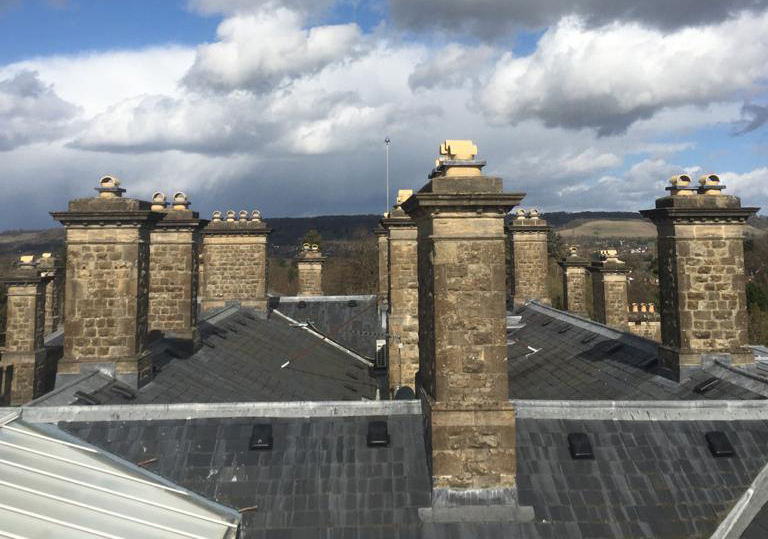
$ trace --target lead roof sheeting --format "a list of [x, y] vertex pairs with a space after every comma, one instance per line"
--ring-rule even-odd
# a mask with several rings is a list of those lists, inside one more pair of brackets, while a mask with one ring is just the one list
[[206, 501], [148, 472], [108, 455], [61, 443], [72, 438], [56, 429], [32, 426], [20, 420], [15, 420], [0, 426], [0, 534], [14, 534], [20, 537], [54, 537], [58, 539], [104, 537], [162, 539], [199, 537], [208, 539], [233, 537], [239, 518], [236, 512]]

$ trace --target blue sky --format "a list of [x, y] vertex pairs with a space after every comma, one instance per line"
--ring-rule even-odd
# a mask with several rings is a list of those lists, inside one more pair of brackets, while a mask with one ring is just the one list
[[49, 210], [62, 208], [69, 197], [88, 196], [102, 174], [118, 174], [131, 196], [146, 198], [155, 190], [186, 190], [200, 212], [258, 207], [267, 216], [384, 212], [383, 137], [392, 137], [391, 190], [420, 187], [443, 138], [474, 138], [491, 173], [503, 176], [508, 188], [528, 192], [524, 205], [550, 210], [638, 210], [652, 205], [670, 174], [720, 172], [730, 189], [751, 205], [768, 206], [768, 95], [768, 0], [725, 0], [717, 3], [608, 0], [541, 1], [503, 0], [243, 0], [0, 0], [0, 181], [5, 193], [0, 205], [0, 229], [50, 226]]

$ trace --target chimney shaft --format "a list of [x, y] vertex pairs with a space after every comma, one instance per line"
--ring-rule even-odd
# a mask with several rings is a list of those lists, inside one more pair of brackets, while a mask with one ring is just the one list
[[323, 257], [318, 245], [305, 243], [299, 252], [297, 258], [298, 280], [298, 296], [323, 296], [322, 281], [322, 269], [327, 257]]
[[[175, 193], [171, 210], [162, 209], [164, 216], [156, 225], [150, 237], [149, 330], [178, 340], [180, 347], [190, 352], [194, 351], [199, 343], [197, 316], [198, 309], [197, 300], [200, 231], [208, 222], [200, 219], [198, 213], [188, 209], [189, 201], [184, 193]], [[158, 205], [160, 198], [156, 194], [154, 202]]]
[[205, 267], [202, 300], [202, 311], [223, 307], [229, 304], [238, 304], [256, 309], [260, 313], [266, 315], [267, 303], [268, 236], [271, 231], [263, 221], [258, 211], [251, 212], [250, 220], [237, 220], [235, 211], [229, 210], [223, 220], [220, 212], [214, 212], [213, 220], [202, 230], [203, 242], [203, 262]]
[[116, 178], [106, 177], [99, 181], [99, 197], [71, 200], [67, 212], [55, 212], [50, 215], [67, 227], [67, 269], [65, 291], [64, 354], [58, 365], [57, 383], [82, 372], [105, 368], [113, 369], [118, 379], [135, 388], [151, 379], [151, 365], [145, 349], [148, 326], [149, 250], [150, 231], [163, 214], [150, 211], [150, 202], [121, 197], [124, 190]]
[[563, 282], [564, 304], [566, 310], [572, 313], [586, 318], [589, 316], [587, 306], [587, 267], [589, 263], [586, 259], [581, 257], [575, 247], [571, 247], [568, 254], [560, 263], [563, 273]]
[[419, 369], [419, 298], [417, 228], [416, 223], [399, 206], [413, 194], [412, 190], [399, 190], [397, 204], [380, 223], [389, 233], [389, 278], [388, 349], [388, 370], [391, 396], [402, 386], [416, 387], [416, 374]]
[[45, 321], [44, 334], [47, 335], [60, 329], [63, 323], [62, 318], [62, 313], [64, 277], [64, 268], [62, 267], [60, 259], [51, 253], [44, 253], [37, 261], [37, 266], [41, 277], [45, 277], [47, 280], [45, 291], [46, 298], [45, 303]]
[[656, 224], [658, 235], [659, 276], [661, 297], [660, 309], [662, 330], [662, 344], [660, 351], [663, 366], [679, 379], [686, 376], [686, 371], [699, 366], [708, 354], [727, 354], [735, 365], [754, 363], [754, 355], [747, 346], [747, 317], [743, 244], [747, 218], [757, 212], [759, 208], [742, 207], [739, 197], [722, 194], [724, 187], [715, 174], [701, 177], [700, 187], [691, 186], [690, 180], [681, 182], [679, 177], [672, 178], [669, 196], [656, 199], [656, 208], [640, 212]]
[[601, 251], [601, 260], [593, 262], [589, 268], [592, 278], [594, 316], [597, 321], [620, 331], [628, 331], [628, 290], [627, 275], [629, 271], [626, 267], [624, 262], [619, 260], [617, 251], [613, 250]]
[[535, 299], [545, 304], [550, 304], [548, 285], [548, 234], [549, 228], [547, 222], [540, 218], [538, 210], [533, 210], [529, 212], [519, 209], [512, 220], [507, 224], [507, 230], [510, 237], [510, 254], [512, 268], [511, 293], [515, 305], [521, 305], [528, 301]]
[[380, 301], [387, 299], [389, 294], [389, 250], [388, 231], [383, 226], [379, 225], [373, 230], [377, 238], [378, 266], [378, 282], [377, 291]]
[[419, 328], [420, 366], [416, 384], [427, 420], [427, 437], [433, 481], [433, 506], [439, 500], [470, 489], [489, 489], [495, 492], [514, 492], [516, 467], [515, 444], [515, 408], [509, 401], [506, 355], [506, 282], [504, 217], [509, 210], [520, 202], [524, 195], [502, 193], [502, 179], [481, 175], [482, 161], [475, 160], [476, 147], [469, 141], [446, 141], [441, 147], [441, 156], [426, 185], [402, 204], [403, 210], [416, 221], [418, 229]]
[[10, 382], [10, 405], [22, 405], [52, 389], [49, 382], [56, 367], [48, 363], [44, 344], [44, 339], [46, 286], [51, 278], [39, 275], [33, 257], [25, 255], [17, 265], [13, 275], [2, 280], [7, 286], [6, 329], [6, 342], [2, 357], [3, 366], [12, 366]]

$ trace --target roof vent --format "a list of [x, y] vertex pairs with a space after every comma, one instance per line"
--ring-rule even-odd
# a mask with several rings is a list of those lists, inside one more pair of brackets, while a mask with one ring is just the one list
[[572, 459], [579, 460], [594, 459], [594, 452], [590, 441], [586, 433], [569, 433], [567, 439], [568, 439], [569, 449]]
[[272, 425], [267, 423], [263, 423], [254, 425], [249, 443], [249, 450], [271, 450], [273, 446]]
[[91, 405], [97, 405], [101, 404], [101, 401], [93, 395], [86, 393], [82, 391], [77, 391], [73, 394], [78, 404]]
[[128, 400], [132, 400], [136, 398], [137, 394], [134, 390], [126, 386], [118, 385], [117, 384], [110, 387], [110, 391], [119, 395], [123, 397]]
[[387, 421], [372, 421], [368, 423], [368, 433], [366, 439], [368, 447], [388, 447], [390, 442], [390, 437], [388, 433]]
[[356, 307], [357, 307], [358, 304], [356, 300], [350, 300], [347, 302], [347, 306], [351, 308]]
[[306, 308], [307, 305], [305, 301], [301, 300], [303, 301], [299, 301], [297, 305], [297, 308], [302, 309]]
[[350, 378], [354, 380], [359, 380], [359, 376], [355, 373], [348, 371], [346, 371], [345, 374], [348, 378]]
[[235, 320], [236, 323], [242, 326], [247, 326], [247, 323], [243, 320], [239, 318]]
[[358, 391], [355, 387], [348, 384], [343, 384], [343, 387], [352, 392], [357, 393], [358, 393]]
[[560, 334], [562, 334], [566, 332], [571, 329], [572, 326], [568, 324], [567, 324], [563, 326], [558, 330], [559, 335]]
[[395, 392], [395, 400], [415, 400], [416, 398], [414, 390], [409, 386], [402, 386]]
[[714, 457], [730, 457], [736, 455], [732, 445], [724, 432], [720, 431], [712, 431], [706, 433], [705, 436], [710, 451]]
[[712, 377], [705, 380], [694, 387], [693, 391], [696, 393], [701, 394], [705, 393], [716, 386], [720, 381], [720, 379], [716, 377]]
[[542, 328], [543, 327], [545, 327], [552, 323], [553, 320], [552, 319], [548, 319], [541, 323]]
[[611, 354], [617, 351], [623, 347], [623, 343], [619, 342], [615, 342], [608, 346], [605, 350], [605, 354]]
[[593, 334], [587, 336], [583, 339], [581, 341], [582, 344], [586, 344], [596, 339], [598, 335], [593, 333]]

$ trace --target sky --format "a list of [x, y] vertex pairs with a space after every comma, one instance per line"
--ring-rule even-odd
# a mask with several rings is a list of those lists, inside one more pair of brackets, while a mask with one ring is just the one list
[[527, 193], [522, 207], [553, 211], [611, 210], [634, 211], [651, 207], [671, 175], [717, 173], [745, 205], [768, 207], [768, 0], [450, 0], [20, 0], [0, 0], [0, 230], [54, 226], [48, 211], [64, 210], [69, 199], [91, 196], [100, 176], [117, 175], [130, 197], [149, 199], [154, 192], [185, 192], [205, 218], [214, 210], [259, 209], [265, 217], [381, 213], [387, 209], [385, 138], [390, 137], [390, 204], [398, 189], [420, 189], [444, 139], [473, 139], [487, 165], [484, 172], [504, 178], [506, 190]]

